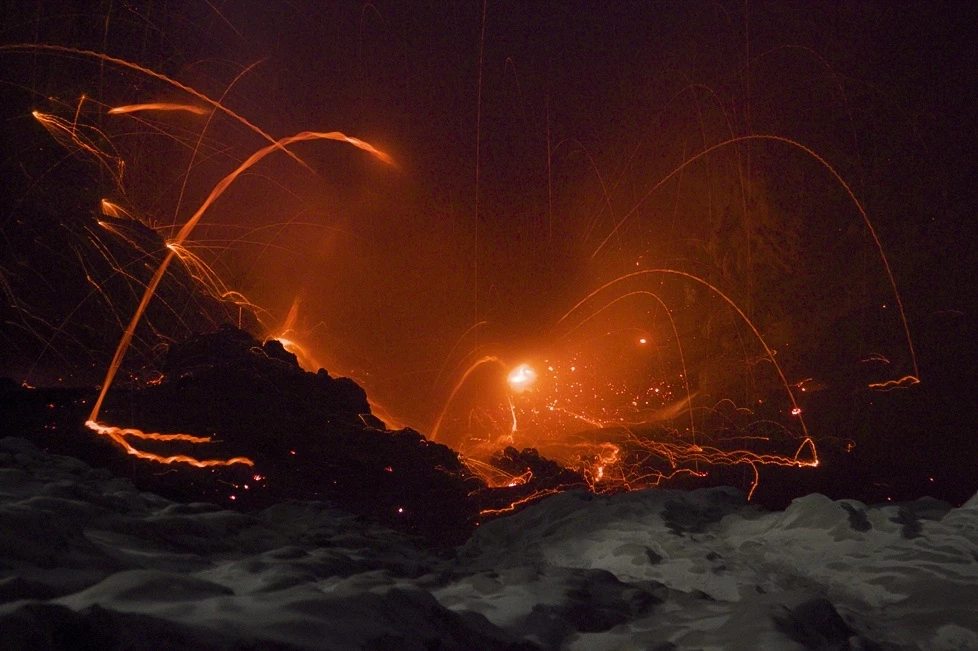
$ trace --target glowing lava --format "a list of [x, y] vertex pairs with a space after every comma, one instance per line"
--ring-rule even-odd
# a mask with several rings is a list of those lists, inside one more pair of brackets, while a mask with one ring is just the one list
[[519, 365], [510, 372], [507, 377], [507, 382], [510, 388], [513, 392], [518, 394], [524, 391], [534, 384], [537, 378], [537, 374], [529, 365], [524, 363]]
[[[252, 460], [243, 458], [201, 460], [185, 455], [162, 456], [138, 450], [127, 441], [126, 437], [167, 441], [177, 440], [197, 444], [208, 443], [211, 439], [187, 434], [168, 434], [146, 433], [136, 429], [125, 429], [98, 423], [98, 416], [106, 395], [127, 351], [138, 324], [168, 267], [176, 257], [187, 264], [193, 276], [204, 283], [212, 292], [224, 298], [242, 298], [238, 293], [227, 290], [208, 267], [185, 248], [184, 243], [209, 207], [246, 171], [271, 153], [281, 151], [297, 159], [287, 148], [293, 143], [315, 140], [335, 140], [350, 144], [373, 155], [388, 164], [392, 164], [391, 157], [366, 142], [339, 132], [319, 132], [307, 131], [275, 141], [256, 127], [251, 128], [267, 138], [271, 144], [255, 152], [216, 185], [203, 203], [180, 230], [176, 237], [167, 242], [165, 256], [148, 283], [138, 306], [121, 338], [86, 426], [100, 435], [108, 437], [133, 456], [162, 463], [185, 463], [198, 467], [240, 464], [253, 465]], [[33, 116], [56, 137], [67, 136], [75, 145], [92, 154], [105, 165], [116, 172], [116, 180], [120, 185], [123, 166], [121, 159], [112, 159], [78, 133], [77, 122], [70, 122], [35, 111]], [[105, 56], [88, 52], [74, 51], [93, 55], [108, 61], [121, 64], [170, 83], [222, 110], [249, 126], [248, 122], [216, 102], [192, 89], [142, 67]], [[196, 108], [183, 105], [157, 104], [144, 104], [117, 108], [109, 113], [121, 114], [147, 110], [179, 110], [197, 112]], [[103, 200], [102, 211], [111, 216], [119, 214], [116, 206]], [[110, 165], [109, 160], [115, 160], [115, 165]], [[51, 48], [71, 51], [66, 48]]]
[[144, 459], [164, 464], [183, 463], [202, 468], [217, 466], [228, 466], [238, 464], [253, 466], [254, 462], [245, 457], [236, 457], [228, 459], [210, 459], [200, 460], [187, 455], [176, 455], [164, 456], [140, 450], [134, 447], [125, 439], [129, 436], [145, 440], [176, 441], [181, 441], [199, 444], [212, 442], [211, 437], [199, 437], [187, 434], [170, 434], [148, 433], [132, 428], [122, 428], [103, 425], [92, 420], [87, 420], [85, 425], [100, 435], [106, 436], [125, 449], [128, 454]]
[[144, 111], [179, 111], [192, 113], [198, 115], [205, 115], [208, 111], [200, 106], [170, 103], [147, 103], [145, 104], [138, 104], [115, 107], [108, 111], [109, 114], [121, 114], [134, 113]]

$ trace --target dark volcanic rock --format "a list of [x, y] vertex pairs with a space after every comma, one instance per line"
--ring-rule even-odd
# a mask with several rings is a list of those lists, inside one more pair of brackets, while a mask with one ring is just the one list
[[[370, 414], [365, 391], [348, 378], [333, 378], [322, 368], [317, 374], [303, 371], [292, 354], [284, 350], [278, 341], [270, 341], [262, 345], [247, 332], [225, 325], [216, 332], [196, 336], [170, 346], [161, 368], [163, 375], [151, 384], [126, 393], [112, 392], [117, 395], [104, 411], [107, 420], [117, 425], [131, 419], [134, 425], [159, 431], [184, 431], [203, 435], [216, 432], [223, 437], [239, 431], [249, 431], [248, 439], [252, 444], [281, 446], [296, 443], [296, 436], [320, 431], [323, 425], [347, 425], [364, 427], [359, 414]], [[234, 434], [235, 446], [239, 445], [241, 436]]]
[[453, 545], [466, 539], [479, 520], [490, 516], [479, 511], [507, 513], [513, 503], [529, 503], [536, 497], [587, 484], [583, 476], [540, 456], [536, 450], [507, 448], [489, 462], [521, 480], [514, 486], [489, 489], [462, 464], [456, 452], [409, 429], [391, 431], [372, 414], [364, 390], [349, 378], [333, 378], [324, 368], [313, 374], [300, 368], [295, 357], [273, 339], [263, 344], [243, 330], [226, 326], [170, 345], [147, 382], [113, 385], [98, 419], [105, 424], [162, 433], [182, 433], [211, 438], [209, 443], [129, 439], [136, 448], [166, 457], [181, 454], [204, 460], [246, 457], [255, 463], [199, 468], [182, 463], [163, 464], [135, 459], [114, 442], [83, 427], [96, 396], [94, 391], [25, 387], [8, 380], [0, 383], [0, 422], [4, 434], [29, 438], [47, 451], [75, 456], [133, 481], [139, 488], [187, 503], [213, 502], [229, 508], [250, 509], [290, 500], [325, 500], [388, 525], [424, 536], [436, 544]]
[[538, 497], [542, 497], [558, 491], [587, 487], [586, 478], [580, 473], [566, 468], [547, 458], [540, 456], [538, 451], [532, 447], [519, 450], [513, 447], [508, 447], [490, 457], [489, 464], [518, 479], [511, 485], [473, 491], [472, 496], [479, 504], [481, 510], [487, 512], [507, 513], [533, 501]]
[[457, 453], [443, 445], [432, 443], [413, 430], [390, 431], [371, 413], [364, 390], [349, 378], [334, 378], [321, 368], [318, 373], [304, 372], [278, 341], [261, 343], [242, 330], [226, 327], [171, 345], [162, 364], [162, 376], [147, 384], [112, 387], [99, 419], [105, 423], [150, 432], [183, 433], [214, 438], [212, 443], [133, 441], [137, 448], [162, 455], [187, 454], [199, 459], [250, 458], [255, 464], [201, 469], [184, 464], [162, 464], [135, 460], [120, 448], [82, 427], [93, 396], [77, 392], [65, 395], [13, 385], [4, 387], [3, 402], [18, 407], [12, 434], [32, 437], [49, 450], [74, 454], [130, 478], [142, 488], [185, 502], [209, 501], [238, 508], [258, 508], [289, 499], [322, 499], [402, 529], [448, 544], [464, 539], [475, 524], [476, 504], [467, 495], [480, 484], [459, 461]]

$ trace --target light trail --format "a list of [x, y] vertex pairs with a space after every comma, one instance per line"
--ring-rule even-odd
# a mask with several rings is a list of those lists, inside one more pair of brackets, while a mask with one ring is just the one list
[[[386, 163], [392, 162], [389, 156], [364, 141], [350, 137], [340, 132], [320, 132], [306, 131], [295, 135], [281, 139], [257, 151], [253, 154], [215, 186], [208, 197], [194, 214], [184, 225], [174, 239], [167, 244], [167, 253], [150, 280], [137, 308], [118, 345], [103, 382], [101, 390], [86, 424], [91, 428], [98, 425], [98, 416], [107, 393], [127, 351], [137, 325], [171, 262], [183, 250], [182, 245], [207, 210], [231, 185], [240, 175], [272, 152], [282, 150], [293, 143], [314, 140], [333, 140], [347, 143], [372, 154]], [[127, 444], [123, 446], [132, 454], [132, 447]], [[110, 435], [117, 443], [123, 438]]]
[[591, 260], [601, 251], [610, 239], [650, 196], [670, 179], [701, 158], [719, 149], [742, 142], [761, 141], [779, 142], [796, 148], [804, 152], [822, 165], [837, 181], [843, 188], [859, 212], [876, 246], [885, 270], [899, 310], [913, 369], [913, 376], [919, 380], [919, 372], [915, 348], [913, 344], [902, 300], [890, 265], [878, 235], [865, 209], [843, 177], [819, 154], [797, 141], [781, 136], [765, 134], [751, 134], [751, 135], [735, 137], [713, 145], [692, 156], [656, 183], [639, 199], [628, 213], [618, 221], [612, 230], [591, 254]]
[[[195, 97], [236, 120], [269, 142], [276, 143], [275, 139], [242, 116], [227, 107], [222, 103], [214, 100], [194, 89], [174, 79], [138, 64], [105, 54], [89, 50], [49, 44], [8, 44], [0, 46], [0, 51], [49, 51], [94, 58], [101, 61], [114, 64], [134, 70], [173, 86]], [[294, 154], [285, 150], [283, 145], [278, 145], [279, 148], [302, 165], [308, 167], [305, 163]]]
[[108, 114], [127, 114], [145, 111], [186, 112], [198, 115], [205, 115], [210, 111], [196, 105], [160, 102], [161, 103], [153, 103], [137, 104], [114, 107], [108, 110]]

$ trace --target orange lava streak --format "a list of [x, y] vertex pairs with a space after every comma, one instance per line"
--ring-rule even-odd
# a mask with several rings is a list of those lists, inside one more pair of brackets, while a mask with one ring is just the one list
[[664, 268], [643, 270], [626, 274], [606, 283], [589, 294], [569, 310], [554, 326], [558, 325], [587, 301], [602, 291], [615, 284], [630, 278], [643, 276], [651, 274], [669, 274], [684, 277], [704, 285], [723, 299], [731, 308], [735, 310], [752, 331], [765, 351], [783, 383], [792, 405], [793, 410], [798, 410], [800, 423], [806, 440], [810, 439], [806, 425], [800, 414], [800, 408], [796, 401], [794, 394], [788, 381], [776, 359], [775, 355], [753, 323], [734, 301], [712, 284], [694, 275], [682, 271]]
[[485, 509], [480, 511], [480, 515], [487, 516], [493, 516], [511, 512], [520, 506], [527, 503], [541, 499], [547, 496], [563, 492], [567, 489], [564, 488], [553, 488], [534, 492], [530, 495], [515, 501], [508, 506], [498, 509]]
[[916, 376], [908, 375], [899, 379], [878, 383], [872, 383], [868, 385], [868, 388], [880, 391], [889, 391], [899, 389], [905, 389], [920, 383], [920, 381]]
[[756, 464], [752, 463], [751, 462], [751, 466], [754, 473], [754, 480], [748, 493], [746, 499], [750, 501], [759, 483], [760, 478], [758, 470]]
[[[0, 51], [38, 50], [59, 52], [90, 57], [131, 69], [142, 73], [171, 85], [189, 94], [223, 112], [227, 115], [235, 119], [269, 142], [275, 143], [274, 138], [246, 119], [221, 103], [212, 99], [200, 92], [167, 76], [140, 65], [102, 53], [88, 50], [50, 44], [9, 44], [0, 46]], [[285, 150], [283, 146], [279, 144], [279, 148], [304, 166], [309, 167], [294, 154]]]
[[[669, 461], [670, 465], [674, 467], [680, 463], [700, 462], [715, 466], [752, 465], [756, 470], [756, 465], [776, 465], [786, 467], [818, 467], [819, 463], [817, 458], [806, 459], [798, 458], [805, 446], [814, 454], [815, 448], [809, 441], [805, 441], [793, 457], [774, 454], [758, 454], [746, 450], [726, 451], [712, 447], [694, 446], [682, 446], [652, 441], [643, 441], [639, 443], [645, 452], [659, 456]], [[658, 472], [654, 472], [645, 475], [625, 479], [624, 483], [630, 488], [642, 488], [658, 484], [662, 479], [671, 477]], [[703, 476], [690, 469], [678, 469], [674, 472], [687, 472], [699, 476]], [[655, 477], [655, 482], [647, 483], [650, 477]], [[627, 467], [622, 472], [628, 472]]]
[[435, 423], [428, 438], [432, 441], [436, 440], [440, 427], [445, 415], [455, 396], [468, 378], [477, 368], [487, 363], [494, 363], [500, 366], [504, 370], [507, 368], [501, 359], [495, 356], [484, 356], [472, 364], [464, 373], [453, 389]]
[[665, 444], [656, 443], [646, 447], [646, 450], [661, 453], [674, 462], [685, 462], [697, 460], [714, 465], [736, 465], [745, 464], [778, 465], [788, 467], [816, 467], [820, 464], [817, 458], [807, 459], [797, 457], [806, 446], [814, 455], [815, 449], [810, 440], [806, 440], [796, 452], [795, 458], [774, 454], [759, 454], [745, 450], [725, 451], [713, 447], [695, 446], [689, 446], [684, 449], [670, 446], [668, 452], [664, 449], [655, 449], [661, 446], [665, 448]]
[[[80, 134], [77, 125], [77, 114], [74, 123], [53, 115], [45, 114], [35, 110], [31, 115], [58, 141], [58, 132], [62, 132], [80, 149], [90, 154], [109, 171], [117, 185], [121, 185], [125, 165], [123, 160], [117, 156], [104, 152], [87, 138]], [[93, 129], [100, 136], [105, 137], [103, 133], [97, 130]]]
[[245, 307], [251, 310], [257, 315], [264, 311], [257, 305], [253, 303], [243, 294], [227, 287], [220, 278], [217, 273], [198, 256], [178, 245], [171, 243], [166, 245], [186, 267], [188, 272], [201, 286], [207, 292], [219, 301], [230, 302], [240, 307]]
[[102, 199], [100, 205], [102, 214], [116, 219], [133, 219], [131, 214], [119, 205], [106, 199]]
[[483, 461], [480, 461], [471, 457], [460, 455], [460, 460], [472, 473], [480, 478], [485, 484], [491, 488], [515, 487], [525, 484], [533, 478], [533, 472], [529, 468], [520, 475], [514, 475]]
[[114, 107], [107, 112], [110, 114], [126, 114], [144, 111], [179, 111], [192, 113], [198, 115], [205, 115], [208, 111], [201, 107], [187, 104], [169, 103], [146, 103], [144, 104], [137, 104]]
[[218, 183], [201, 206], [180, 230], [175, 239], [167, 244], [168, 252], [148, 284], [138, 307], [121, 339], [109, 368], [100, 393], [89, 419], [96, 421], [105, 396], [130, 343], [136, 327], [165, 272], [182, 245], [206, 211], [227, 189], [241, 174], [273, 151], [283, 150], [292, 143], [319, 139], [343, 141], [373, 154], [385, 162], [392, 163], [390, 157], [364, 141], [347, 136], [340, 132], [312, 132], [306, 131], [274, 142], [254, 153], [237, 168]]
[[93, 421], [87, 421], [86, 426], [100, 434], [111, 436], [131, 436], [146, 440], [172, 441], [177, 440], [195, 443], [208, 443], [212, 442], [211, 437], [201, 437], [183, 433], [173, 434], [149, 433], [136, 429], [103, 425]]
[[[671, 325], [675, 339], [683, 373], [682, 377], [687, 398], [686, 400], [687, 406], [691, 406], [692, 400], [692, 395], [689, 387], [688, 376], [681, 340], [671, 311], [666, 304], [657, 294], [644, 290], [639, 290], [627, 293], [613, 300], [580, 322], [563, 335], [566, 336], [575, 329], [580, 327], [589, 320], [593, 318], [602, 311], [609, 308], [616, 303], [631, 296], [640, 295], [648, 295], [655, 299], [666, 313]], [[690, 433], [694, 443], [696, 438], [695, 424], [692, 411], [690, 409]]]
[[806, 153], [826, 168], [844, 189], [858, 210], [878, 250], [898, 307], [910, 354], [914, 377], [919, 376], [919, 372], [916, 355], [903, 305], [892, 270], [875, 229], [865, 209], [843, 177], [822, 157], [813, 150], [794, 140], [782, 136], [762, 134], [753, 134], [731, 138], [709, 147], [685, 161], [655, 184], [616, 225], [591, 255], [592, 260], [619, 229], [654, 192], [674, 176], [699, 159], [718, 149], [741, 142], [747, 142], [755, 140], [780, 142], [794, 147]]
[[[106, 427], [97, 423], [98, 415], [108, 390], [126, 353], [138, 323], [170, 263], [182, 250], [181, 246], [206, 211], [242, 173], [275, 150], [289, 151], [284, 148], [295, 142], [321, 139], [343, 141], [369, 152], [386, 162], [392, 163], [390, 157], [367, 143], [339, 132], [310, 132], [306, 131], [277, 141], [253, 154], [216, 186], [198, 210], [181, 229], [175, 239], [167, 244], [167, 253], [148, 284], [139, 304], [118, 345], [87, 424], [100, 433]], [[236, 458], [229, 460], [210, 460], [202, 461], [183, 455], [165, 457], [137, 450], [128, 443], [121, 434], [105, 431], [104, 433], [125, 448], [130, 455], [165, 463], [181, 462], [200, 467], [245, 463], [252, 465], [251, 461], [245, 458]]]
[[469, 334], [479, 327], [488, 324], [488, 321], [484, 320], [476, 323], [469, 327], [456, 341], [446, 356], [444, 361], [433, 381], [432, 386], [438, 388], [440, 380], [454, 352], [465, 338]]
[[641, 477], [627, 479], [621, 478], [620, 483], [628, 490], [639, 490], [656, 487], [660, 486], [663, 481], [669, 481], [674, 479], [680, 475], [688, 475], [700, 478], [706, 477], [708, 473], [688, 468], [675, 469], [675, 470], [668, 474], [657, 472], [648, 474]]
[[124, 436], [135, 436], [139, 438], [152, 438], [158, 440], [182, 440], [197, 443], [211, 442], [209, 437], [196, 437], [185, 434], [166, 434], [146, 433], [133, 429], [124, 429], [116, 427], [102, 425], [92, 420], [87, 420], [85, 425], [97, 433], [108, 437], [124, 448], [132, 456], [164, 464], [185, 463], [200, 468], [241, 464], [253, 466], [254, 462], [245, 457], [235, 457], [227, 460], [215, 459], [200, 460], [186, 455], [180, 455], [164, 456], [146, 452], [136, 449], [126, 440]]

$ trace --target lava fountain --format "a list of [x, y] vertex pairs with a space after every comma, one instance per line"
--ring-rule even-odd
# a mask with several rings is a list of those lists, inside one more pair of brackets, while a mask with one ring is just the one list
[[[844, 86], [825, 59], [812, 50], [780, 42], [745, 61], [712, 42], [718, 25], [710, 22], [710, 43], [685, 70], [671, 54], [663, 78], [623, 74], [618, 60], [599, 70], [580, 66], [590, 45], [606, 50], [605, 37], [565, 44], [582, 57], [536, 67], [558, 55], [529, 47], [519, 57], [497, 51], [492, 11], [482, 8], [477, 78], [469, 97], [415, 82], [447, 78], [439, 57], [410, 56], [369, 65], [369, 34], [359, 32], [356, 89], [343, 130], [389, 139], [409, 164], [410, 190], [364, 192], [354, 173], [314, 198], [340, 198], [355, 233], [364, 247], [346, 257], [316, 250], [305, 279], [279, 278], [261, 256], [278, 244], [260, 209], [246, 207], [262, 226], [247, 225], [247, 215], [230, 226], [247, 234], [233, 240], [197, 239], [231, 202], [225, 191], [261, 174], [256, 165], [278, 151], [300, 165], [311, 170], [295, 144], [324, 140], [343, 142], [391, 166], [391, 157], [373, 145], [338, 131], [302, 131], [277, 139], [232, 108], [224, 96], [259, 64], [239, 65], [223, 96], [209, 87], [208, 73], [185, 69], [193, 84], [91, 48], [36, 44], [0, 45], [8, 56], [49, 54], [135, 74], [163, 87], [163, 94], [125, 91], [111, 106], [83, 96], [72, 120], [37, 111], [34, 117], [57, 141], [92, 158], [120, 192], [127, 162], [104, 126], [115, 118], [171, 139], [194, 153], [180, 187], [162, 259], [118, 323], [121, 335], [86, 424], [135, 455], [166, 463], [245, 464], [249, 459], [207, 460], [144, 453], [131, 440], [207, 444], [208, 436], [151, 433], [99, 423], [100, 410], [138, 331], [175, 257], [207, 293], [257, 315], [265, 339], [277, 338], [310, 371], [326, 361], [366, 387], [375, 410], [379, 399], [404, 422], [419, 423], [432, 440], [456, 447], [470, 469], [492, 487], [518, 488], [539, 479], [529, 467], [500, 466], [500, 454], [532, 448], [578, 473], [591, 490], [610, 491], [654, 486], [673, 478], [703, 477], [725, 466], [756, 489], [763, 465], [810, 469], [820, 464], [814, 404], [805, 392], [819, 358], [837, 320], [875, 303], [890, 304], [884, 350], [868, 345], [854, 356], [896, 369], [884, 377], [859, 375], [859, 390], [894, 391], [919, 384], [917, 357], [895, 275], [868, 206], [878, 207]], [[249, 239], [263, 252], [243, 276], [261, 277], [267, 306], [295, 299], [284, 321], [258, 307], [225, 284], [199, 251]], [[844, 124], [806, 131], [804, 115], [780, 115], [787, 75], [800, 87], [819, 89], [827, 68], [833, 80], [819, 109], [836, 109]], [[124, 201], [103, 200], [98, 226], [136, 246], [121, 222], [134, 219], [153, 227]], [[262, 142], [242, 155], [212, 137], [217, 119]], [[338, 60], [336, 74], [310, 84], [310, 111], [351, 79]], [[818, 71], [774, 68], [775, 54], [817, 56]], [[620, 105], [595, 90], [596, 103], [577, 90], [621, 78]], [[851, 249], [821, 254], [819, 244], [851, 231]], [[316, 242], [297, 242], [283, 254], [305, 259]], [[203, 200], [187, 220], [179, 207], [194, 191]], [[834, 273], [835, 291], [819, 287], [835, 263], [852, 265]], [[557, 68], [574, 83], [524, 83], [550, 77]], [[100, 107], [97, 121], [81, 127], [82, 108]], [[194, 189], [187, 180], [205, 160], [220, 173], [194, 175]], [[700, 69], [701, 55], [718, 59], [708, 75]], [[851, 143], [817, 138], [852, 131]], [[669, 42], [647, 43], [650, 57]], [[506, 61], [503, 84], [493, 61]], [[821, 322], [808, 328], [817, 301]], [[813, 195], [814, 209], [797, 197]]]
[[[100, 424], [98, 418], [101, 406], [126, 353], [137, 325], [169, 265], [206, 211], [231, 185], [244, 172], [274, 151], [281, 150], [294, 143], [312, 140], [331, 140], [345, 142], [370, 153], [386, 163], [391, 164], [391, 158], [368, 143], [338, 132], [314, 132], [308, 131], [281, 139], [255, 152], [236, 169], [218, 183], [204, 202], [181, 229], [175, 238], [166, 245], [168, 250], [163, 260], [157, 268], [148, 284], [141, 300], [121, 339], [108, 369], [99, 394], [86, 424], [89, 428], [118, 442], [125, 436], [133, 435], [134, 430], [117, 428]], [[254, 464], [251, 460], [239, 457], [224, 461], [210, 460], [199, 462], [182, 456], [168, 457], [143, 453], [141, 457], [164, 463], [179, 462], [208, 465], [229, 465], [237, 463]], [[211, 438], [189, 437], [175, 434], [184, 438], [163, 440], [186, 440], [194, 443], [209, 442]], [[125, 446], [128, 453], [135, 454], [131, 446]]]
[[[305, 165], [288, 147], [294, 143], [327, 140], [343, 142], [368, 153], [389, 165], [394, 164], [390, 157], [367, 142], [336, 131], [328, 132], [305, 131], [276, 140], [227, 107], [186, 85], [137, 64], [95, 52], [51, 45], [0, 45], [5, 50], [40, 50], [87, 56], [137, 71], [163, 81], [229, 115], [269, 141], [269, 145], [256, 151], [213, 187], [209, 195], [173, 238], [166, 242], [166, 253], [147, 284], [137, 307], [123, 332], [107, 371], [86, 425], [98, 434], [108, 437], [134, 456], [162, 463], [185, 463], [199, 467], [240, 464], [253, 465], [252, 460], [242, 457], [201, 460], [185, 455], [164, 456], [138, 450], [128, 442], [126, 438], [149, 439], [160, 441], [180, 441], [198, 444], [211, 442], [212, 438], [181, 434], [146, 433], [137, 429], [116, 427], [98, 422], [103, 403], [129, 347], [137, 326], [169, 266], [175, 258], [186, 259], [193, 257], [183, 246], [205, 213], [241, 175], [273, 152], [282, 151]], [[117, 184], [121, 184], [123, 161], [104, 153], [88, 140], [78, 135], [77, 118], [71, 122], [35, 111], [33, 116], [53, 134], [65, 134], [81, 149], [91, 154], [112, 171]], [[203, 116], [208, 112], [198, 106], [173, 103], [146, 103], [115, 107], [108, 111], [108, 115], [126, 115], [145, 111], [184, 112]], [[120, 212], [111, 202], [103, 201], [103, 210], [116, 215]], [[198, 266], [204, 263], [194, 260]]]

